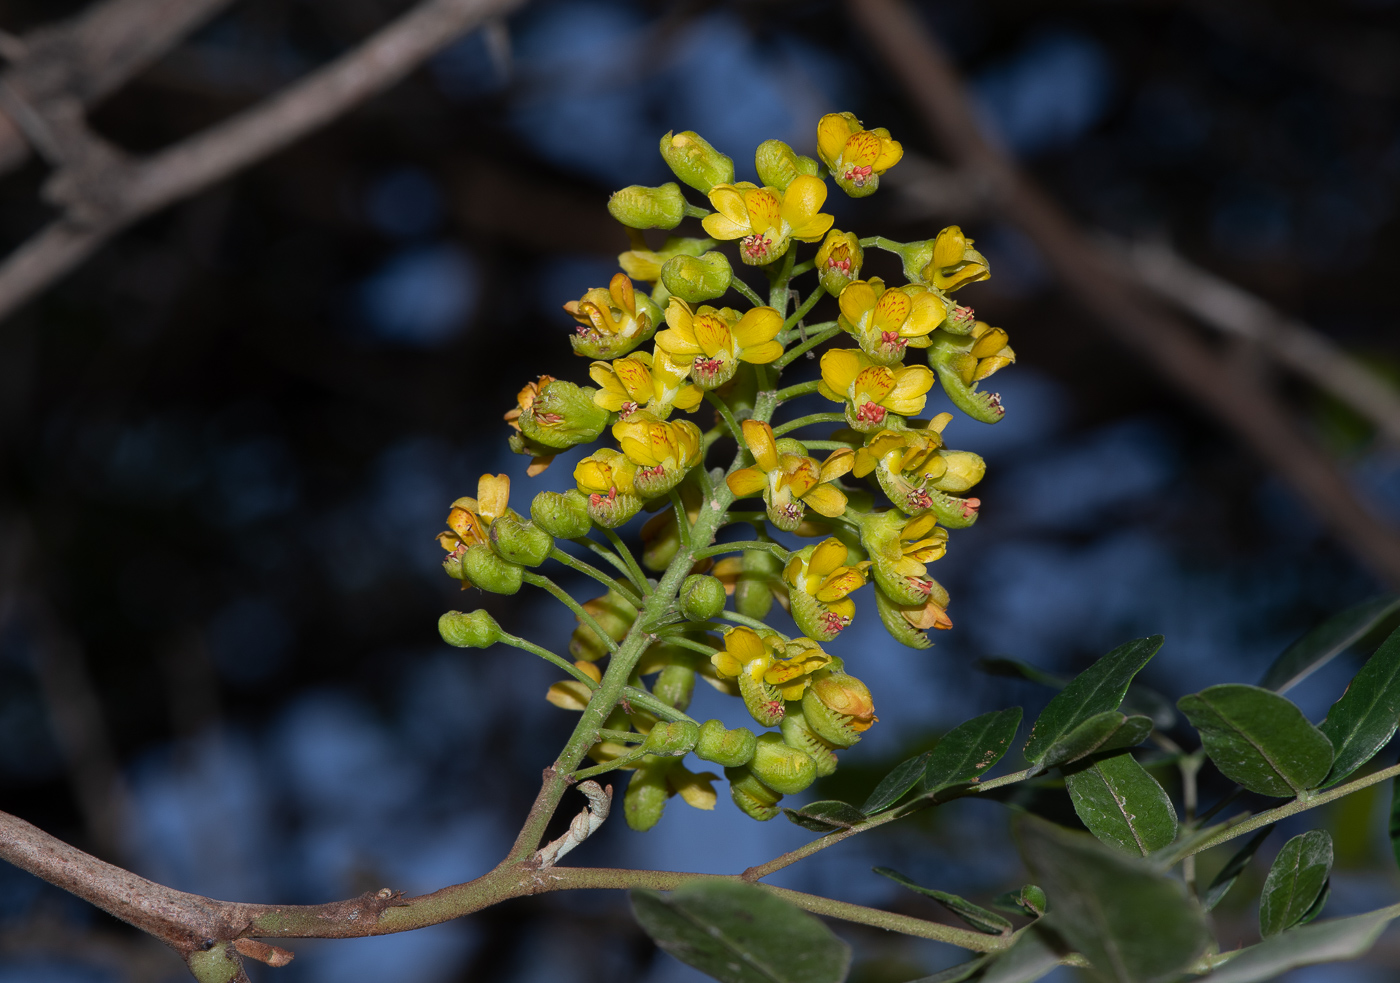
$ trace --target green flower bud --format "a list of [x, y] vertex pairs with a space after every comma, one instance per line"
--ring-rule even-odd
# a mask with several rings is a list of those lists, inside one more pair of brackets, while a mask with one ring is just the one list
[[723, 723], [715, 718], [704, 722], [700, 727], [699, 735], [694, 751], [698, 757], [731, 768], [748, 764], [753, 758], [756, 747], [756, 734], [747, 728], [726, 729]]
[[815, 734], [837, 747], [848, 747], [859, 741], [861, 734], [876, 722], [871, 694], [863, 682], [839, 669], [826, 669], [818, 672], [802, 697], [802, 709], [806, 723]]
[[609, 199], [608, 210], [613, 217], [625, 226], [638, 229], [660, 228], [672, 229], [685, 217], [687, 204], [677, 183], [671, 182], [658, 187], [630, 186], [614, 193]]
[[775, 555], [765, 550], [746, 550], [742, 556], [742, 569], [735, 586], [735, 608], [741, 615], [761, 621], [767, 616], [773, 602], [775, 585], [779, 583], [783, 567], [782, 561]]
[[699, 257], [677, 256], [667, 261], [661, 271], [662, 281], [669, 292], [692, 304], [696, 304], [722, 296], [729, 288], [733, 278], [732, 269], [727, 258], [719, 251], [710, 251]]
[[667, 164], [679, 179], [707, 196], [716, 184], [732, 184], [734, 179], [734, 167], [732, 159], [718, 151], [694, 131], [685, 131], [679, 134], [668, 133], [660, 139], [660, 151]]
[[[638, 614], [637, 609], [620, 594], [614, 590], [605, 595], [585, 602], [582, 607], [614, 642], [621, 642], [631, 628]], [[572, 633], [569, 649], [570, 654], [575, 660], [598, 661], [608, 654], [607, 646], [588, 625], [577, 619], [580, 623]]]
[[832, 229], [827, 234], [815, 257], [816, 270], [821, 284], [829, 295], [837, 298], [851, 281], [858, 279], [863, 265], [864, 253], [856, 234]]
[[524, 521], [513, 513], [496, 518], [489, 528], [489, 536], [491, 545], [498, 555], [509, 562], [531, 567], [539, 566], [548, 556], [554, 545], [553, 540], [549, 533], [529, 521]]
[[[716, 245], [716, 240], [708, 238], [674, 237], [667, 238], [661, 249], [655, 251], [635, 248], [618, 255], [618, 263], [630, 278], [654, 283], [660, 279], [663, 265], [672, 258], [680, 255], [698, 257]], [[651, 300], [663, 310], [666, 305], [666, 300], [658, 296], [654, 290]], [[670, 295], [663, 287], [663, 294]]]
[[474, 586], [495, 593], [510, 595], [516, 593], [520, 589], [523, 579], [523, 568], [500, 557], [487, 544], [479, 543], [468, 548], [462, 558], [461, 564], [464, 575]]
[[784, 741], [790, 746], [800, 749], [811, 757], [815, 763], [817, 777], [825, 777], [835, 772], [838, 762], [833, 745], [821, 738], [812, 731], [802, 712], [800, 702], [790, 702], [780, 726]]
[[684, 580], [679, 592], [680, 608], [685, 617], [692, 621], [705, 621], [715, 617], [724, 609], [726, 598], [724, 584], [715, 577], [703, 574], [692, 574]]
[[647, 753], [659, 756], [684, 756], [694, 748], [699, 736], [699, 726], [691, 721], [677, 721], [658, 724], [651, 729], [643, 746]]
[[815, 761], [803, 751], [784, 742], [782, 735], [770, 732], [758, 736], [754, 757], [749, 766], [753, 775], [773, 790], [785, 794], [795, 794], [804, 790], [815, 780], [817, 769]]
[[524, 435], [535, 443], [557, 449], [565, 449], [594, 440], [602, 433], [609, 420], [609, 412], [593, 402], [597, 391], [594, 387], [582, 387], [567, 381], [555, 379], [543, 386], [531, 404], [521, 412], [518, 422]]
[[693, 694], [696, 676], [695, 670], [687, 665], [674, 664], [664, 667], [652, 687], [653, 695], [662, 702], [683, 712], [688, 706]]
[[767, 821], [776, 817], [780, 812], [777, 803], [782, 799], [782, 795], [767, 786], [761, 781], [746, 767], [726, 767], [725, 776], [730, 785], [731, 796], [736, 805], [746, 814], [759, 821]]
[[641, 832], [649, 830], [658, 823], [663, 813], [669, 795], [666, 776], [673, 762], [668, 760], [654, 763], [646, 763], [634, 770], [623, 799], [624, 813], [627, 823], [631, 829]]
[[770, 139], [759, 145], [755, 155], [755, 167], [763, 185], [785, 192], [797, 175], [817, 176], [818, 163], [812, 158], [798, 155], [788, 144], [776, 139]]
[[549, 534], [561, 539], [576, 539], [585, 536], [591, 528], [587, 507], [587, 498], [575, 488], [562, 493], [542, 492], [536, 495], [531, 505], [531, 517], [535, 524]]
[[445, 612], [440, 618], [438, 624], [440, 636], [446, 643], [455, 647], [468, 648], [487, 648], [499, 641], [503, 634], [502, 629], [488, 612], [480, 609], [469, 613], [454, 611]]

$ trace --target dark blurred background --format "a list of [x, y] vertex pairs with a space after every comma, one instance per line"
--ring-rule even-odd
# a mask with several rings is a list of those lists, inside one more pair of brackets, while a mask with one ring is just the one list
[[[449, 504], [486, 472], [511, 474], [520, 508], [537, 489], [565, 487], [575, 454], [535, 480], [507, 449], [501, 415], [523, 381], [544, 372], [584, 381], [560, 304], [606, 282], [627, 240], [603, 208], [612, 189], [668, 179], [655, 145], [665, 130], [697, 129], [752, 177], [752, 147], [773, 136], [811, 154], [821, 113], [848, 109], [904, 141], [912, 173], [939, 154], [896, 82], [836, 2], [540, 2], [457, 43], [402, 84], [281, 154], [135, 227], [0, 328], [0, 809], [171, 886], [239, 901], [318, 902], [386, 885], [415, 893], [474, 877], [499, 859], [573, 719], [542, 700], [553, 671], [515, 650], [451, 651], [435, 634], [440, 611], [483, 604], [508, 627], [561, 650], [573, 619], [535, 595], [464, 598], [441, 572], [435, 539]], [[893, 178], [873, 199], [829, 201], [839, 227], [908, 240], [957, 221], [988, 255], [994, 277], [958, 295], [1010, 332], [1019, 362], [995, 379], [1009, 412], [995, 428], [957, 417], [948, 440], [988, 457], [982, 518], [932, 571], [952, 591], [954, 628], [925, 653], [893, 645], [868, 606], [833, 648], [873, 688], [881, 720], [820, 795], [863, 795], [883, 769], [972, 714], [1019, 702], [1032, 716], [1053, 691], [978, 671], [976, 658], [1007, 655], [1067, 675], [1127, 638], [1162, 631], [1169, 641], [1142, 678], [1170, 698], [1218, 681], [1254, 681], [1286, 643], [1326, 615], [1384, 590], [1240, 442], [1104, 333], [1053, 280], [1031, 241], [966, 195], [931, 204]], [[918, 3], [974, 91], [983, 126], [1086, 228], [1162, 243], [1314, 327], [1391, 379], [1399, 372], [1400, 9], [1386, 0], [1263, 2]], [[295, 943], [295, 963], [257, 978], [296, 981], [681, 981], [698, 975], [652, 950], [617, 893], [522, 899], [432, 930], [371, 940]], [[404, 11], [403, 0], [242, 0], [95, 110], [93, 126], [132, 151], [151, 151], [256, 102]], [[863, 837], [775, 877], [775, 883], [942, 918], [867, 870], [878, 863], [981, 901], [1022, 882], [1004, 805], [979, 800]], [[65, 894], [0, 865], [0, 983], [181, 979], [177, 958]], [[673, 801], [657, 830], [641, 836], [612, 821], [571, 862], [736, 872], [807, 839], [794, 825], [745, 819], [722, 793], [712, 815]], [[1376, 512], [1400, 523], [1400, 455], [1348, 409], [1286, 376], [1275, 380], [1302, 430], [1323, 441]], [[1398, 886], [1383, 829], [1388, 794], [1372, 788], [1326, 814], [1339, 844], [1331, 914], [1391, 902]], [[857, 948], [856, 980], [905, 981], [961, 958], [945, 946], [836, 926]], [[0, 239], [17, 246], [46, 219], [40, 163], [0, 181]], [[1400, 946], [1383, 941], [1367, 965], [1300, 971], [1293, 980], [1392, 980]], [[1292, 695], [1317, 720], [1360, 662], [1343, 657]], [[0, 25], [13, 33], [83, 6], [56, 0], [5, 0]], [[1218, 917], [1227, 940], [1251, 938], [1250, 892], [1238, 889]], [[737, 716], [706, 690], [696, 712]], [[1245, 346], [1238, 371], [1272, 372]], [[1205, 802], [1226, 786], [1208, 772]]]

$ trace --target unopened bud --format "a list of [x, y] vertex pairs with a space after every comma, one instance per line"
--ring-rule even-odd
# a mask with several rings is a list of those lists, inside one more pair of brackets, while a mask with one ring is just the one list
[[489, 535], [491, 546], [501, 557], [509, 562], [531, 567], [539, 566], [548, 556], [554, 545], [550, 534], [532, 522], [521, 520], [512, 513], [496, 518], [490, 526]]
[[924, 632], [914, 627], [904, 613], [912, 606], [901, 605], [886, 595], [877, 582], [875, 594], [877, 613], [886, 630], [895, 640], [908, 647], [921, 650], [931, 648], [933, 643]]
[[695, 747], [699, 733], [699, 726], [690, 720], [673, 722], [659, 723], [651, 729], [643, 746], [647, 753], [659, 756], [683, 756], [688, 753]]
[[764, 784], [775, 791], [784, 794], [795, 794], [808, 788], [816, 778], [816, 762], [802, 750], [788, 745], [778, 733], [769, 732], [758, 736], [754, 757], [749, 766], [752, 773]]
[[863, 265], [864, 254], [856, 234], [832, 229], [828, 233], [816, 255], [815, 266], [821, 284], [829, 295], [837, 298], [851, 281], [858, 279]]
[[719, 251], [710, 251], [699, 257], [680, 255], [668, 260], [661, 269], [661, 278], [668, 292], [688, 302], [694, 304], [720, 297], [729, 289], [733, 276], [729, 260]]
[[653, 695], [662, 702], [683, 712], [688, 706], [693, 694], [696, 676], [695, 670], [688, 665], [672, 664], [662, 669], [652, 687]]
[[777, 805], [783, 795], [768, 787], [753, 774], [748, 767], [726, 767], [725, 776], [729, 783], [732, 798], [736, 805], [746, 814], [759, 821], [767, 821], [776, 817], [780, 811]]
[[946, 465], [946, 469], [938, 479], [931, 483], [933, 487], [945, 492], [960, 493], [968, 490], [980, 482], [985, 473], [986, 467], [984, 459], [974, 452], [955, 450], [943, 450], [939, 453]]
[[524, 435], [539, 444], [558, 449], [565, 449], [594, 440], [601, 434], [609, 419], [609, 412], [593, 402], [597, 391], [594, 387], [582, 387], [567, 381], [555, 379], [543, 386], [534, 400], [519, 416], [518, 422]]
[[794, 704], [786, 713], [780, 727], [785, 743], [803, 751], [815, 761], [817, 777], [825, 777], [835, 772], [838, 762], [833, 746], [814, 733], [808, 724], [799, 706]]
[[860, 740], [860, 735], [876, 721], [871, 694], [863, 682], [841, 670], [825, 670], [819, 672], [803, 696], [802, 705], [804, 717], [814, 733], [838, 747], [848, 747]]
[[799, 175], [817, 176], [818, 164], [813, 158], [798, 155], [788, 144], [776, 139], [770, 139], [759, 145], [755, 155], [755, 167], [763, 185], [785, 192], [793, 180]]
[[462, 558], [462, 569], [465, 576], [474, 586], [490, 592], [509, 595], [518, 592], [523, 580], [523, 567], [503, 559], [486, 544], [477, 544], [468, 548]]
[[481, 609], [467, 613], [452, 611], [446, 612], [440, 617], [438, 625], [440, 635], [446, 643], [455, 647], [468, 648], [486, 648], [498, 642], [504, 633], [499, 625], [487, 611]]
[[699, 735], [694, 751], [698, 757], [731, 768], [748, 764], [753, 758], [756, 747], [756, 735], [748, 728], [727, 729], [719, 719], [711, 719], [704, 722], [700, 727]]
[[[674, 257], [682, 255], [695, 257], [700, 255], [716, 245], [716, 241], [710, 238], [668, 237], [660, 250], [634, 249], [618, 255], [618, 262], [624, 272], [633, 279], [655, 283], [660, 279], [662, 267], [666, 262]], [[654, 294], [652, 300], [664, 307], [665, 301], [658, 300]]]
[[660, 228], [672, 229], [685, 217], [686, 203], [678, 184], [671, 182], [658, 187], [630, 186], [614, 193], [608, 203], [608, 210], [613, 217], [625, 226], [638, 229]]
[[703, 574], [693, 574], [684, 579], [679, 594], [681, 612], [691, 621], [705, 621], [715, 617], [724, 609], [726, 598], [724, 584], [715, 577]]
[[535, 524], [551, 535], [561, 539], [576, 539], [585, 536], [591, 528], [587, 507], [587, 498], [576, 489], [570, 489], [563, 493], [543, 492], [536, 495], [531, 505], [531, 517]]
[[666, 776], [673, 762], [663, 761], [644, 764], [633, 772], [623, 799], [624, 813], [627, 823], [631, 829], [641, 832], [649, 830], [658, 823], [663, 813], [669, 795]]
[[734, 167], [732, 159], [718, 151], [705, 140], [693, 131], [685, 131], [679, 134], [668, 133], [660, 139], [660, 151], [667, 164], [679, 179], [707, 196], [716, 184], [731, 184], [734, 179]]
[[990, 275], [988, 263], [981, 253], [972, 248], [974, 240], [966, 237], [958, 226], [951, 226], [942, 230], [935, 239], [931, 258], [922, 273], [922, 280], [950, 293], [970, 283], [988, 279]]

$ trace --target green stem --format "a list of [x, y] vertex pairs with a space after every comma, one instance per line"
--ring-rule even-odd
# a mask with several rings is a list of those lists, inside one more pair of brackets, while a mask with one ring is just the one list
[[844, 413], [814, 413], [784, 423], [773, 428], [773, 432], [776, 437], [807, 426], [829, 423], [845, 423], [845, 417]]
[[633, 731], [627, 731], [603, 728], [598, 733], [599, 739], [623, 743], [640, 743], [646, 741], [646, 735]]
[[774, 631], [786, 640], [789, 636], [777, 631], [762, 620], [752, 618], [732, 611], [724, 610], [716, 617], [741, 625], [760, 630]]
[[819, 284], [800, 305], [792, 315], [785, 320], [782, 326], [784, 330], [791, 328], [800, 322], [812, 308], [825, 294], [825, 289]]
[[741, 294], [753, 304], [760, 307], [765, 305], [762, 298], [751, 288], [736, 276], [731, 279], [731, 287]]
[[790, 281], [795, 260], [795, 250], [790, 246], [782, 260], [782, 264], [777, 273], [770, 275], [770, 286], [769, 305], [777, 310], [781, 314], [785, 314], [789, 304], [790, 298], [788, 287]]
[[613, 566], [625, 577], [629, 577], [629, 570], [620, 558], [601, 544], [588, 537], [582, 537], [571, 541], [586, 547]]
[[718, 650], [713, 646], [682, 636], [667, 634], [663, 636], [666, 644], [693, 651], [708, 657], [714, 655]]
[[741, 449], [747, 446], [743, 438], [741, 427], [726, 403], [711, 391], [705, 391], [705, 399], [714, 406], [738, 443]]
[[808, 450], [825, 450], [829, 451], [836, 450], [854, 449], [854, 445], [850, 443], [836, 440], [803, 440], [801, 441]]
[[547, 577], [525, 570], [522, 575], [525, 582], [546, 590], [567, 606], [577, 618], [596, 633], [611, 653], [617, 653], [619, 645], [573, 597]]
[[819, 379], [797, 384], [778, 391], [777, 398], [780, 403], [790, 400], [799, 396], [817, 392], [820, 383]]
[[1321, 806], [1351, 793], [1400, 775], [1400, 763], [1327, 790], [1319, 792], [1306, 792], [1296, 800], [1275, 808], [1256, 814], [1241, 822], [1231, 825], [1214, 836], [1191, 845], [1187, 851], [1179, 855], [1172, 855], [1164, 862], [1164, 866], [1171, 866], [1187, 857], [1195, 855], [1284, 818]]
[[635, 708], [640, 708], [646, 710], [654, 715], [672, 722], [696, 722], [693, 718], [676, 708], [662, 702], [654, 696], [638, 688], [629, 686], [624, 689], [622, 698]]
[[574, 665], [556, 654], [528, 640], [502, 632], [500, 642], [539, 656], [585, 684], [592, 690], [596, 690], [599, 685], [597, 681]]
[[766, 550], [785, 562], [790, 558], [791, 552], [776, 543], [765, 541], [749, 540], [751, 541], [736, 541], [722, 543], [696, 550], [694, 555], [697, 560], [711, 556], [747, 550]]
[[611, 577], [589, 564], [570, 555], [555, 547], [549, 555], [553, 559], [593, 579], [610, 590], [614, 590], [635, 607], [641, 608], [642, 600], [638, 596], [617, 582], [616, 578]]
[[874, 247], [902, 256], [907, 245], [881, 236], [874, 236], [860, 239], [860, 245], [864, 248]]
[[736, 511], [730, 510], [726, 515], [722, 524], [727, 525], [738, 523], [751, 523], [765, 529], [767, 520], [766, 512], [758, 511]]
[[604, 527], [603, 532], [612, 544], [617, 554], [624, 562], [628, 569], [628, 576], [641, 592], [644, 598], [651, 592], [651, 587], [631, 551], [615, 530]]
[[683, 546], [690, 546], [690, 523], [686, 509], [677, 488], [672, 488], [668, 494], [673, 507], [679, 535]]
[[778, 369], [784, 368], [797, 358], [840, 333], [841, 330], [835, 321], [828, 324], [815, 325], [808, 328], [806, 340], [794, 347], [789, 349], [772, 364]]
[[808, 272], [815, 268], [816, 263], [815, 258], [795, 265], [791, 272], [791, 277], [795, 278]]
[[646, 756], [646, 752], [639, 746], [627, 754], [606, 762], [575, 771], [568, 776], [571, 781], [577, 782], [624, 767], [637, 761]]

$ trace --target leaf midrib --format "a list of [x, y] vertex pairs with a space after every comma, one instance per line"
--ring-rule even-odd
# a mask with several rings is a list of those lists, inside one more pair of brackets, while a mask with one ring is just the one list
[[1250, 745], [1288, 786], [1297, 794], [1301, 793], [1304, 789], [1294, 782], [1292, 778], [1288, 776], [1270, 754], [1234, 719], [1228, 715], [1209, 699], [1197, 693], [1200, 699]]

